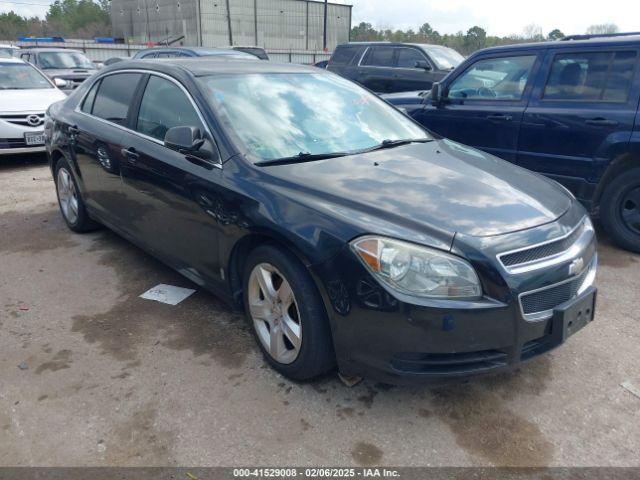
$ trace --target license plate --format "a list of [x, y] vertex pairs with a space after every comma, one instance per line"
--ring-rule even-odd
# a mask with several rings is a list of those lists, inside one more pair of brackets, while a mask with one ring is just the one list
[[27, 146], [37, 146], [44, 145], [45, 139], [44, 132], [30, 132], [24, 134], [25, 142]]
[[595, 289], [590, 289], [587, 294], [583, 295], [578, 299], [564, 304], [558, 307], [554, 312], [554, 319], [552, 327], [552, 334], [558, 341], [562, 342], [575, 333], [580, 330], [594, 319], [596, 298], [596, 293]]

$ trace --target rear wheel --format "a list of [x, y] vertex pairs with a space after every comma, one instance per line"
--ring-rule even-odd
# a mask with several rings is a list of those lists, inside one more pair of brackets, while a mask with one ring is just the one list
[[600, 213], [601, 222], [614, 241], [623, 248], [640, 253], [640, 168], [634, 168], [624, 172], [616, 177], [605, 189], [602, 197]]
[[97, 228], [98, 224], [91, 219], [88, 214], [69, 164], [66, 159], [61, 159], [56, 165], [55, 174], [56, 188], [59, 206], [63, 217], [69, 228], [76, 232], [85, 232]]
[[293, 255], [278, 247], [269, 245], [256, 248], [248, 257], [244, 274], [244, 304], [247, 317], [252, 326], [259, 345], [266, 359], [272, 367], [282, 374], [294, 380], [307, 380], [326, 372], [334, 366], [334, 355], [329, 325], [321, 298], [306, 268]]

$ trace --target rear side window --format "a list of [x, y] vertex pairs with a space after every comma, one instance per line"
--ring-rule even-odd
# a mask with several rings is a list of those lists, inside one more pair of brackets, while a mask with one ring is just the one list
[[196, 111], [190, 100], [182, 90], [174, 82], [155, 76], [151, 76], [146, 87], [139, 109], [136, 130], [141, 133], [163, 141], [168, 129], [177, 126], [190, 126], [197, 127], [203, 132], [204, 128]]
[[129, 109], [133, 99], [137, 85], [142, 75], [138, 73], [123, 73], [106, 76], [102, 79], [93, 104], [92, 113], [93, 115], [120, 125], [125, 125]]
[[160, 52], [159, 54], [158, 52], [157, 58], [175, 58], [179, 56], [180, 54], [176, 52]]
[[338, 46], [330, 60], [330, 63], [337, 65], [345, 65], [351, 63], [351, 62], [360, 49], [360, 47], [356, 46]]
[[596, 101], [623, 102], [627, 101], [637, 62], [637, 51], [618, 51], [611, 52], [571, 53], [556, 55], [554, 59], [544, 92], [544, 98], [553, 100]]
[[370, 66], [387, 67], [394, 67], [394, 53], [395, 49], [393, 47], [385, 46], [377, 46], [375, 47], [370, 47], [365, 56], [362, 62], [362, 65]]

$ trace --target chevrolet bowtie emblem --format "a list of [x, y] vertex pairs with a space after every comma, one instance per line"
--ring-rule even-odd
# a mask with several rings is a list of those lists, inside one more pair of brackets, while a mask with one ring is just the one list
[[574, 259], [569, 266], [569, 275], [573, 276], [579, 273], [583, 270], [584, 266], [584, 259], [581, 257]]

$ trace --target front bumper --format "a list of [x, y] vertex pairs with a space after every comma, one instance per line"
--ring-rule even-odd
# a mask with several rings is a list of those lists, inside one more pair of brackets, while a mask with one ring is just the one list
[[15, 148], [0, 148], [0, 156], [6, 156], [18, 154], [24, 154], [43, 153], [46, 151], [46, 147], [44, 146], [29, 147]]
[[[485, 297], [477, 301], [458, 301], [428, 300], [400, 295], [385, 288], [365, 269], [348, 247], [337, 256], [313, 268], [313, 273], [324, 284], [323, 293], [330, 318], [339, 370], [347, 375], [364, 377], [387, 383], [398, 384], [428, 383], [442, 379], [496, 373], [509, 370], [562, 344], [576, 328], [577, 321], [569, 327], [564, 311], [595, 299], [595, 288], [587, 286], [567, 301], [554, 307], [549, 316], [532, 320], [524, 317], [518, 294], [542, 286], [548, 286], [565, 281], [564, 265], [553, 270], [509, 277], [498, 265], [478, 258], [472, 262], [481, 276]], [[595, 239], [589, 247], [588, 268], [596, 264]], [[581, 319], [593, 317], [593, 302], [588, 311], [584, 306]]]

